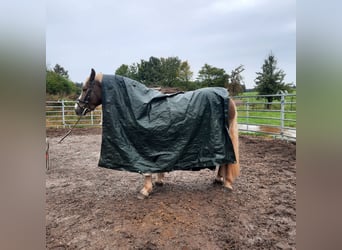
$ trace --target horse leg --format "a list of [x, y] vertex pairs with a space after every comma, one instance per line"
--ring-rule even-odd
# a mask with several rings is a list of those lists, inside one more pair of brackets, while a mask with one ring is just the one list
[[234, 164], [228, 164], [226, 165], [225, 166], [226, 170], [226, 174], [224, 179], [223, 186], [229, 190], [233, 190], [232, 184], [233, 186], [234, 177], [232, 169], [233, 169], [232, 166]]
[[223, 184], [223, 177], [226, 176], [226, 166], [224, 165], [220, 165], [215, 179], [214, 182], [214, 184]]
[[141, 199], [147, 198], [152, 191], [152, 174], [144, 174], [144, 186], [141, 190], [138, 195], [138, 198]]
[[165, 173], [158, 173], [157, 176], [156, 185], [159, 186], [163, 186], [164, 182], [163, 183], [163, 179], [165, 175]]
[[239, 147], [238, 136], [237, 117], [237, 113], [235, 104], [230, 98], [229, 107], [229, 131], [230, 137], [232, 141], [233, 146], [236, 159], [236, 161], [237, 162], [226, 165], [226, 172], [224, 178], [223, 177], [224, 181], [223, 186], [232, 191], [232, 186], [233, 182], [240, 172], [239, 155]]

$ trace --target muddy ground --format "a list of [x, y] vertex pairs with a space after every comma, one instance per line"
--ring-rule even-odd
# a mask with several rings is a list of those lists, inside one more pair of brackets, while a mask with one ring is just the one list
[[140, 200], [136, 198], [138, 191], [142, 186], [143, 179], [140, 174], [111, 170], [97, 167], [101, 140], [101, 128], [91, 129], [77, 129], [60, 144], [56, 143], [68, 130], [47, 129], [47, 133], [50, 143], [50, 168], [46, 173], [46, 249], [211, 249], [296, 249], [295, 241], [296, 235], [296, 145], [289, 142], [250, 136], [240, 136], [241, 168], [241, 176], [236, 180], [233, 192], [228, 192], [221, 186], [213, 185], [214, 171], [202, 170], [198, 172], [177, 171], [166, 174], [165, 185], [161, 187], [155, 187], [153, 193], [148, 199]]

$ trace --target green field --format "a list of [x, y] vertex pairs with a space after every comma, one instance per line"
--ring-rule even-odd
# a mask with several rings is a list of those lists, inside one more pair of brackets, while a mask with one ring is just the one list
[[[242, 124], [265, 125], [277, 126], [281, 126], [281, 107], [280, 100], [273, 100], [270, 109], [267, 109], [265, 103], [267, 100], [263, 98], [257, 98], [257, 92], [247, 92], [240, 96], [234, 98], [234, 100], [240, 100], [240, 102], [237, 106], [238, 112], [238, 123]], [[296, 94], [291, 96], [285, 96], [284, 113], [284, 127], [296, 127]]]

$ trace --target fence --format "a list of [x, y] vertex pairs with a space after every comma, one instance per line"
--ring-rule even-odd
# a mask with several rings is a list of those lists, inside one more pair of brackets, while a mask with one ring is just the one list
[[[290, 140], [296, 140], [296, 94], [282, 94], [277, 94], [279, 95], [238, 96], [232, 97], [237, 105], [239, 130], [245, 133], [257, 133], [271, 135], [278, 138]], [[46, 127], [67, 128], [71, 126], [77, 121], [78, 117], [75, 113], [74, 109], [75, 105], [75, 101], [67, 101], [62, 100], [58, 101], [46, 101]], [[101, 106], [81, 119], [77, 127], [96, 126], [101, 126], [102, 118], [102, 109]], [[265, 101], [267, 97], [271, 97], [276, 100], [269, 102]]]
[[[61, 100], [57, 101], [46, 101], [46, 127], [65, 128], [71, 127], [77, 121], [78, 117], [75, 113], [75, 101], [70, 101]], [[96, 125], [100, 126], [102, 121], [102, 110], [101, 106], [100, 106], [82, 118], [76, 127], [96, 126]]]
[[[296, 94], [291, 94], [281, 93], [276, 95], [272, 95], [238, 96], [232, 97], [237, 105], [238, 113], [239, 114], [238, 118], [239, 130], [248, 133], [255, 133], [268, 134], [278, 138], [290, 140], [296, 140]], [[268, 98], [273, 98], [272, 102], [266, 100]]]

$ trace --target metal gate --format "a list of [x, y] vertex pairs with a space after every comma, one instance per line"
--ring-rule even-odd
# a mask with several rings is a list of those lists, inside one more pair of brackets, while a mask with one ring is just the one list
[[[278, 138], [290, 140], [296, 140], [296, 94], [291, 94], [282, 93], [275, 95], [252, 95], [236, 96], [232, 97], [237, 105], [238, 113], [238, 121], [239, 131], [244, 133], [265, 134], [273, 136]], [[77, 121], [78, 117], [75, 113], [74, 109], [76, 101], [71, 101], [60, 100], [58, 101], [46, 101], [46, 127], [64, 128], [72, 126]], [[101, 126], [102, 120], [102, 108], [100, 105], [98, 108], [89, 114], [82, 118], [77, 127], [96, 126]], [[270, 102], [265, 101], [267, 97], [272, 97], [277, 99]]]
[[[243, 132], [250, 133], [274, 135], [274, 137], [291, 140], [296, 140], [296, 94], [291, 94], [282, 93], [275, 95], [260, 95], [238, 96], [232, 97], [237, 105], [239, 130]], [[271, 102], [266, 101], [269, 96], [275, 99], [275, 100]]]

